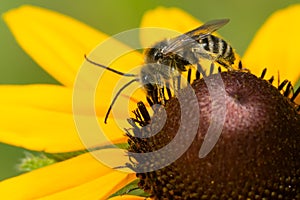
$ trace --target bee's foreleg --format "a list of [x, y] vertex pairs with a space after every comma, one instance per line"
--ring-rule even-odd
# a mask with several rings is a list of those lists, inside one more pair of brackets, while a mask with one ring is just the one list
[[158, 95], [158, 100], [159, 104], [164, 105], [165, 105], [165, 101], [164, 90], [164, 85], [160, 76], [157, 74], [156, 76]]

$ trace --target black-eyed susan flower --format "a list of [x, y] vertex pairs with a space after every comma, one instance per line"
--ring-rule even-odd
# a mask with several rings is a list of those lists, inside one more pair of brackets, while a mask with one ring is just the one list
[[[294, 186], [299, 186], [299, 161], [295, 156], [299, 154], [299, 116], [293, 103], [268, 82], [258, 78], [251, 74], [242, 72], [226, 72], [222, 74], [226, 88], [231, 91], [230, 113], [226, 119], [225, 133], [212, 152], [213, 156], [202, 159], [198, 159], [199, 140], [203, 139], [199, 130], [198, 138], [184, 156], [176, 161], [172, 165], [152, 173], [138, 173], [139, 186], [157, 199], [216, 199], [233, 197], [238, 198], [259, 198], [264, 196], [278, 198], [291, 198], [283, 194], [291, 194], [294, 199], [299, 198], [299, 187]], [[0, 138], [2, 142], [34, 150], [52, 153], [76, 151], [85, 149], [77, 135], [72, 116], [72, 89], [75, 77], [85, 54], [100, 42], [108, 37], [72, 19], [50, 11], [30, 6], [24, 6], [5, 14], [4, 18], [21, 46], [33, 59], [63, 85], [50, 85], [0, 86], [6, 95], [1, 100], [2, 115], [0, 130]], [[128, 174], [106, 167], [93, 158], [89, 153], [80, 155], [1, 182], [0, 187], [0, 196], [5, 199], [107, 199], [114, 193], [135, 179], [135, 174]], [[296, 5], [273, 14], [263, 27], [246, 53], [243, 65], [260, 76], [264, 67], [276, 75], [279, 69], [281, 77], [289, 78], [294, 85], [299, 78], [299, 64], [296, 54], [299, 41], [295, 40], [300, 32], [299, 26], [292, 26], [294, 30], [288, 29], [290, 34], [295, 34], [282, 42], [271, 43], [281, 38], [275, 33], [281, 34], [282, 21], [300, 21], [300, 6]], [[145, 14], [140, 27], [152, 26], [168, 28], [183, 32], [199, 26], [200, 22], [177, 8], [158, 8]], [[175, 128], [179, 109], [176, 101], [171, 100], [166, 109], [169, 116], [167, 124], [155, 140], [135, 144], [134, 137], [130, 138], [130, 150], [134, 152], [145, 152], [153, 150], [151, 145], [157, 141], [162, 146], [169, 142]], [[134, 52], [119, 59], [112, 67], [124, 71], [142, 62], [142, 55]], [[123, 132], [116, 128], [113, 123], [106, 126], [105, 131], [112, 142], [121, 143], [127, 140]], [[208, 96], [200, 79], [193, 83], [198, 99], [204, 98], [200, 111], [209, 113], [209, 108], [204, 106]], [[99, 111], [99, 118], [102, 122], [110, 98], [103, 98], [101, 105], [95, 108]], [[124, 195], [111, 198], [112, 199], [144, 199], [144, 197]], [[109, 84], [98, 89], [104, 94], [113, 88]], [[235, 190], [236, 186], [230, 178], [232, 174], [242, 187]], [[264, 175], [270, 175], [268, 169], [274, 170], [274, 179]], [[147, 41], [148, 36], [141, 33], [141, 42]], [[238, 105], [246, 102], [247, 110], [242, 110]], [[283, 176], [276, 176], [276, 173], [280, 174], [286, 166]], [[207, 120], [201, 120], [205, 129]], [[249, 140], [246, 146], [241, 146], [245, 140]], [[286, 43], [293, 44], [287, 50]], [[279, 156], [273, 162], [273, 155]], [[119, 48], [128, 48], [121, 44]], [[252, 148], [255, 144], [260, 148]], [[223, 150], [230, 153], [224, 155]], [[24, 20], [31, 23], [23, 24]], [[156, 150], [161, 146], [155, 146]]]
[[[151, 137], [149, 135], [153, 135], [153, 130], [159, 130], [164, 113], [159, 111], [153, 115], [151, 123], [145, 128], [134, 129], [133, 134], [128, 134], [130, 138], [130, 152], [139, 153], [153, 152], [161, 149], [173, 142], [179, 134], [183, 135], [173, 148], [164, 155], [163, 153], [145, 158], [130, 154], [137, 162], [131, 162], [132, 167], [141, 172], [137, 173], [137, 177], [140, 178], [139, 187], [150, 193], [154, 199], [267, 199], [299, 199], [299, 160], [300, 152], [298, 143], [300, 139], [300, 116], [289, 100], [267, 81], [246, 72], [229, 71], [221, 73], [225, 91], [224, 95], [213, 95], [206, 85], [209, 82], [216, 85], [218, 75], [210, 75], [205, 79], [195, 80], [192, 85], [196, 94], [197, 101], [188, 93], [186, 88], [182, 89], [178, 95], [182, 92], [185, 96], [185, 100], [173, 98], [169, 100], [165, 107], [167, 115], [165, 125], [158, 133]], [[193, 141], [187, 150], [176, 160], [167, 166], [156, 170], [148, 170], [157, 165], [162, 165], [165, 160], [172, 157], [180, 152], [182, 147], [190, 138], [193, 133], [193, 128], [199, 121], [199, 127]], [[220, 136], [213, 148], [205, 155], [201, 156], [201, 150], [207, 141], [214, 140], [219, 130], [215, 127], [210, 129], [215, 120], [221, 124], [224, 119]], [[198, 106], [200, 113], [182, 109], [184, 102]], [[222, 103], [215, 107], [210, 106], [219, 101], [226, 105], [226, 114], [216, 114], [216, 109], [222, 110]], [[222, 94], [222, 88], [216, 89]], [[141, 134], [144, 138], [135, 138]], [[140, 108], [140, 113], [145, 112]]]

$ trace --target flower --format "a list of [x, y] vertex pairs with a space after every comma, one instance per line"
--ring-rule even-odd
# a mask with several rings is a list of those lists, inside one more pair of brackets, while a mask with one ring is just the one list
[[[195, 92], [195, 97], [190, 93], [188, 88], [179, 89], [177, 96], [182, 98], [171, 98], [167, 103], [163, 112], [157, 110], [153, 115], [149, 124], [146, 120], [138, 121], [142, 128], [138, 129], [133, 129], [132, 134], [128, 134], [130, 147], [129, 154], [132, 158], [131, 167], [135, 169], [140, 180], [139, 187], [146, 191], [155, 199], [247, 199], [293, 199], [298, 197], [300, 193], [298, 179], [300, 175], [298, 159], [300, 155], [300, 147], [297, 142], [300, 138], [300, 115], [285, 97], [278, 90], [267, 81], [257, 77], [250, 73], [241, 71], [227, 71], [210, 75], [204, 78], [194, 80], [191, 85]], [[166, 112], [167, 116], [163, 128], [159, 128]], [[220, 87], [217, 77], [221, 77], [225, 87]], [[138, 106], [139, 112], [145, 114], [144, 108]], [[143, 156], [131, 153], [152, 153]], [[153, 130], [160, 130], [155, 134], [153, 134]], [[142, 135], [143, 139], [136, 137]], [[221, 130], [217, 127], [221, 125]], [[167, 160], [168, 165], [164, 165]], [[210, 147], [213, 142], [213, 148]]]
[[[3, 85], [0, 89], [5, 95], [1, 100], [1, 106], [2, 116], [0, 128], [0, 141], [13, 145], [37, 151], [45, 151], [51, 153], [77, 151], [85, 148], [77, 134], [72, 115], [72, 89], [77, 72], [83, 60], [83, 55], [89, 52], [99, 43], [105, 40], [108, 36], [70, 18], [54, 12], [31, 6], [24, 6], [4, 14], [4, 18], [21, 47], [45, 70], [61, 83], [61, 85], [48, 85], [42, 84], [19, 86]], [[36, 198], [45, 199], [106, 199], [112, 194], [135, 179], [135, 175], [119, 172], [102, 165], [88, 153], [80, 155], [1, 182], [0, 187], [0, 196], [4, 199], [32, 199]], [[277, 30], [277, 24], [300, 20], [300, 5], [294, 5], [284, 10], [274, 13], [254, 39], [246, 53], [243, 60], [246, 67], [254, 71], [259, 76], [263, 67], [270, 69], [275, 76], [280, 69], [281, 77], [289, 78], [294, 84], [300, 77], [298, 69], [298, 60], [296, 56], [298, 40], [294, 40], [300, 32], [299, 26], [292, 26], [293, 30], [289, 27], [282, 31], [289, 31], [285, 35], [294, 34], [289, 37], [281, 38], [282, 30]], [[199, 26], [200, 22], [178, 8], [158, 8], [146, 13], [140, 27], [147, 27], [152, 26], [168, 28], [182, 32], [186, 32], [192, 28]], [[123, 71], [127, 71], [132, 67], [142, 63], [142, 55], [134, 52], [120, 58], [111, 67]], [[122, 131], [118, 129], [114, 123], [109, 123], [105, 128], [105, 132], [113, 143], [121, 143], [126, 141]], [[97, 106], [99, 121], [102, 122], [107, 108], [110, 102], [110, 97], [100, 99], [102, 104]], [[99, 93], [110, 93], [114, 86], [100, 87]], [[145, 199], [141, 197], [125, 195], [111, 199]], [[142, 44], [149, 37], [141, 32]], [[280, 40], [274, 47], [272, 41]], [[121, 44], [117, 45], [121, 48], [129, 48]], [[287, 51], [281, 51], [287, 49], [286, 44], [291, 44]], [[25, 24], [24, 21], [31, 22]]]

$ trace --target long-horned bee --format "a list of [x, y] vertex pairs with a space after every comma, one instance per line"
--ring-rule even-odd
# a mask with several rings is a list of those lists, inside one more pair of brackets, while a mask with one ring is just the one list
[[145, 63], [156, 63], [166, 65], [176, 69], [180, 71], [186, 71], [186, 65], [195, 64], [199, 63], [199, 59], [208, 59], [218, 63], [230, 70], [233, 70], [232, 66], [235, 62], [237, 58], [236, 57], [233, 49], [227, 42], [222, 39], [211, 34], [229, 22], [229, 19], [221, 19], [207, 22], [201, 26], [186, 33], [174, 38], [164, 40], [155, 44], [152, 48], [146, 49], [145, 54]]
[[157, 43], [151, 48], [145, 49], [145, 65], [141, 70], [139, 74], [127, 74], [97, 63], [85, 57], [87, 61], [93, 64], [106, 69], [123, 76], [135, 77], [135, 78], [122, 87], [115, 96], [107, 112], [104, 123], [106, 123], [109, 114], [118, 96], [127, 86], [136, 81], [142, 83], [144, 88], [145, 88], [148, 99], [152, 100], [152, 104], [155, 103], [164, 104], [163, 89], [165, 83], [173, 82], [173, 87], [176, 91], [176, 85], [179, 85], [176, 80], [182, 72], [187, 71], [187, 67], [194, 65], [198, 71], [202, 70], [201, 65], [198, 63], [203, 59], [209, 60], [213, 63], [217, 63], [229, 70], [234, 70], [233, 65], [238, 61], [241, 69], [241, 63], [236, 56], [234, 50], [227, 42], [220, 38], [211, 34], [229, 22], [229, 19], [221, 19], [210, 21], [192, 30], [174, 38], [166, 39]]

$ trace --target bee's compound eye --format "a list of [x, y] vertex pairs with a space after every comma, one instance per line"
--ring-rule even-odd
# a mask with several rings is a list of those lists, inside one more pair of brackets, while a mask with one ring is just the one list
[[160, 49], [156, 49], [155, 53], [154, 54], [154, 60], [156, 61], [160, 60], [163, 56], [163, 54], [162, 54]]
[[152, 74], [151, 65], [152, 64], [148, 65], [143, 68], [142, 69], [140, 75], [140, 79], [142, 83], [144, 86], [148, 84], [155, 84], [155, 78], [153, 72]]
[[148, 74], [144, 74], [141, 78], [142, 83], [147, 84], [145, 83], [150, 83], [152, 80], [152, 76]]

